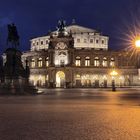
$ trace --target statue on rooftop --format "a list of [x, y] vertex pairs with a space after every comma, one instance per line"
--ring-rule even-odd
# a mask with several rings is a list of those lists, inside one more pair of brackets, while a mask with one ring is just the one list
[[65, 30], [66, 22], [63, 20], [59, 20], [58, 23], [58, 27], [57, 25], [58, 31], [64, 31]]

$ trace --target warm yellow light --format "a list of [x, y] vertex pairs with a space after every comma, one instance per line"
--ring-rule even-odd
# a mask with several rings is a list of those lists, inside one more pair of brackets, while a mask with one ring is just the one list
[[112, 76], [117, 76], [119, 74], [114, 70], [109, 74]]
[[39, 75], [39, 78], [37, 79], [42, 80], [42, 75]]
[[106, 80], [107, 78], [106, 74], [105, 76], [104, 74], [103, 79]]
[[58, 73], [57, 71], [57, 75], [61, 78], [65, 78], [65, 75], [63, 71], [59, 71]]
[[138, 48], [140, 48], [140, 39], [139, 39], [135, 41], [135, 46]]

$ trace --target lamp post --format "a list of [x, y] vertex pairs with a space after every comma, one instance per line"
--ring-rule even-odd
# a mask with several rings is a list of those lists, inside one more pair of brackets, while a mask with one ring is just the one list
[[116, 91], [115, 80], [115, 76], [119, 75], [118, 74], [114, 69], [110, 74], [112, 77], [112, 91]]
[[140, 58], [139, 60], [140, 55], [139, 57], [140, 47], [140, 37], [136, 37], [135, 40], [135, 44], [134, 42], [135, 46], [134, 46], [136, 50], [136, 54], [137, 56], [136, 55], [137, 59], [137, 65], [139, 69]]
[[136, 46], [134, 46], [136, 50], [136, 53], [137, 65], [139, 76], [140, 74], [140, 68], [139, 70], [140, 66], [140, 36], [138, 36], [135, 38], [135, 42], [134, 45]]

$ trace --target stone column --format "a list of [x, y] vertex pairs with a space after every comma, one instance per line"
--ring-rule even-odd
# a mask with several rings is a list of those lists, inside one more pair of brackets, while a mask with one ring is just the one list
[[103, 57], [101, 56], [99, 56], [99, 61], [100, 65], [98, 66], [102, 67], [103, 65], [102, 66], [103, 62], [102, 64], [103, 60]]
[[49, 52], [49, 58], [50, 64], [49, 62], [50, 66], [54, 66], [54, 57], [53, 59], [54, 55], [54, 51], [52, 50], [50, 51]]
[[72, 53], [69, 49], [68, 54], [68, 58], [69, 64], [67, 65], [72, 65], [72, 59], [73, 61]]

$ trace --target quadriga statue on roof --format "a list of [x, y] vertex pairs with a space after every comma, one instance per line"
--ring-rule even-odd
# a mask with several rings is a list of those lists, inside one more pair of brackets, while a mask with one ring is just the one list
[[57, 28], [59, 32], [60, 30], [60, 32], [65, 30], [65, 25], [66, 27], [65, 22], [64, 20], [60, 20], [59, 19], [58, 24]]

